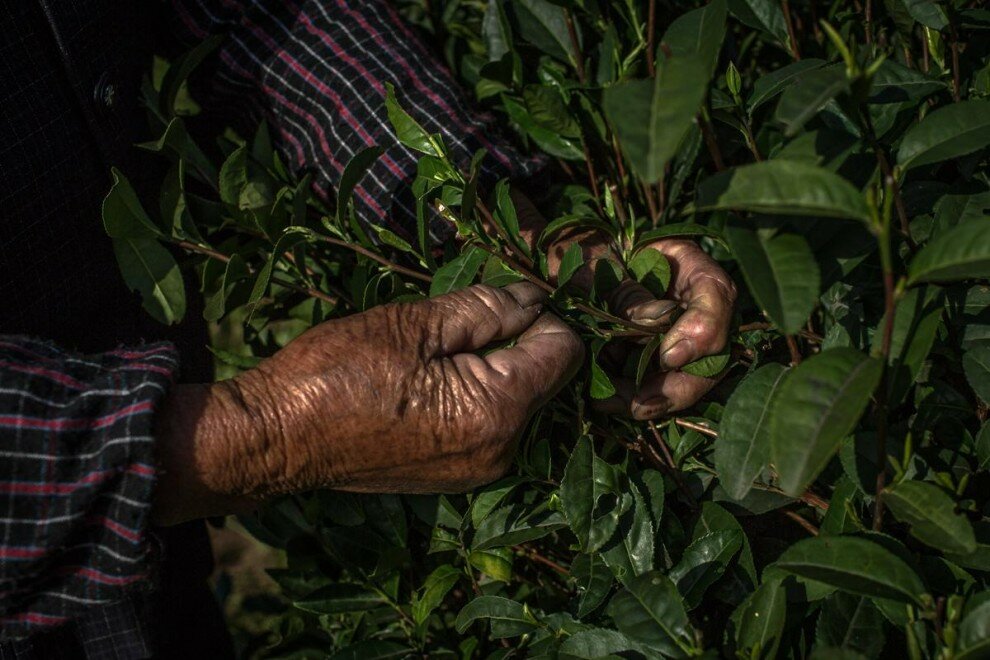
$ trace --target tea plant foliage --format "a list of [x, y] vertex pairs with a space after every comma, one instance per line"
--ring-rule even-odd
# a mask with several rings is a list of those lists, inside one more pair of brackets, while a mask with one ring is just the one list
[[[361, 223], [351, 203], [356, 184], [389, 144], [371, 145], [348, 165], [336, 190], [314, 195], [311, 180], [288, 171], [264, 125], [253, 136], [204, 135], [185, 79], [217, 46], [213, 40], [170, 64], [158, 62], [143, 91], [157, 140], [140, 145], [170, 162], [157, 205], [140, 200], [118, 171], [103, 210], [123, 276], [155, 319], [176, 324], [187, 313], [186, 283], [196, 277], [221, 376], [249, 368], [316, 323], [394, 301], [423, 299], [480, 282], [498, 286], [528, 278], [552, 292], [550, 306], [579, 332], [589, 346], [587, 367], [535, 417], [521, 439], [516, 465], [504, 479], [460, 496], [362, 496], [324, 490], [276, 501], [242, 522], [261, 540], [285, 551], [286, 568], [271, 571], [284, 597], [269, 636], [253, 648], [285, 658], [498, 657], [981, 658], [990, 655], [990, 154], [990, 10], [967, 0], [897, 0], [826, 3], [738, 0], [680, 3], [621, 0], [404, 0], [400, 9], [434, 44], [474, 101], [495, 114], [508, 139], [548, 158], [539, 203], [549, 223], [534, 250], [523, 240], [507, 182], [481, 182], [482, 151], [470, 162], [452, 162], [443, 136], [428, 134], [403, 107], [412, 90], [388, 89], [386, 103], [394, 139], [421, 154], [414, 192], [419, 225], [403, 235]], [[655, 246], [666, 237], [696, 240], [732, 275], [741, 293], [727, 351], [684, 368], [721, 381], [703, 402], [652, 424], [601, 414], [591, 404], [616, 393], [616, 374], [639, 381], [655, 368], [660, 336], [622, 321], [608, 308], [608, 293], [624, 278], [636, 278], [662, 298], [676, 269]], [[580, 248], [566, 248], [554, 280], [546, 254], [564, 229], [599, 230], [613, 245], [588, 292], [570, 283], [585, 261]], [[457, 228], [457, 238], [433, 246], [427, 225], [438, 215]], [[610, 346], [634, 347], [624, 368], [606, 364]]]

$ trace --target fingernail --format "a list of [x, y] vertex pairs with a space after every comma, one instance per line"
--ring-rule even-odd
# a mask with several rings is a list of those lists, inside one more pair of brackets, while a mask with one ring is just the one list
[[675, 309], [679, 306], [677, 302], [668, 300], [656, 300], [640, 305], [636, 306], [630, 316], [631, 320], [640, 322], [647, 323], [663, 320]]
[[668, 371], [680, 368], [688, 363], [692, 349], [691, 341], [688, 339], [681, 339], [667, 349], [658, 357], [662, 368]]
[[633, 407], [633, 413], [635, 418], [640, 420], [651, 419], [664, 415], [668, 410], [670, 406], [669, 400], [662, 396], [657, 396], [642, 402], [634, 402]]
[[506, 286], [504, 290], [510, 294], [522, 308], [526, 309], [538, 305], [542, 306], [547, 297], [546, 292], [530, 282], [518, 282]]

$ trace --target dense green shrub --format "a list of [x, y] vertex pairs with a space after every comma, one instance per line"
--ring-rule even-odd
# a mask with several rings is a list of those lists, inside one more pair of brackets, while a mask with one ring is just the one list
[[[547, 238], [566, 226], [594, 226], [610, 233], [616, 247], [614, 267], [599, 266], [593, 291], [586, 295], [566, 285], [582, 255], [570, 251], [551, 305], [588, 339], [589, 363], [580, 376], [530, 423], [511, 476], [466, 496], [365, 496], [323, 491], [277, 502], [244, 523], [261, 539], [287, 551], [288, 568], [272, 572], [289, 601], [274, 638], [276, 655], [354, 657], [569, 657], [642, 656], [979, 658], [990, 656], [990, 304], [990, 55], [990, 12], [967, 0], [898, 0], [819, 3], [782, 0], [714, 0], [706, 5], [638, 0], [405, 0], [401, 9], [433, 39], [478, 102], [497, 113], [523, 146], [551, 155]], [[421, 215], [419, 236], [369, 235], [350, 212], [352, 187], [379, 152], [372, 148], [352, 161], [330, 209], [309, 196], [309, 180], [293, 181], [263, 128], [249, 141], [228, 133], [201, 151], [185, 129], [197, 122], [183, 80], [212, 43], [153, 75], [145, 90], [153, 123], [164, 136], [148, 146], [173, 160], [157, 213], [146, 214], [120, 174], [104, 208], [125, 277], [161, 321], [178, 321], [186, 307], [180, 272], [165, 244], [180, 245], [199, 274], [222, 368], [247, 368], [314, 323], [391, 301], [434, 295], [475, 282], [547, 281], [546, 255], [517, 241], [517, 219], [505, 185], [478, 191], [476, 165], [449, 163], [442, 140], [425, 132], [390, 99], [397, 138], [423, 154], [415, 187]], [[688, 368], [725, 376], [720, 386], [696, 408], [653, 425], [593, 413], [588, 402], [612, 394], [614, 385], [595, 361], [604, 345], [644, 333], [610, 316], [602, 298], [626, 272], [662, 292], [671, 274], [663, 255], [640, 247], [659, 236], [693, 236], [733, 274], [741, 293], [730, 350]], [[461, 239], [431, 251], [422, 224], [435, 209], [457, 224]], [[658, 343], [645, 337], [626, 374], [641, 375]], [[500, 236], [486, 236], [479, 218], [491, 215]]]

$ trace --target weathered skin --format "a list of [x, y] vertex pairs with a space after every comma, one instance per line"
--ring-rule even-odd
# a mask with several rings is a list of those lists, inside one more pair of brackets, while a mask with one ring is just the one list
[[[495, 480], [509, 468], [520, 433], [531, 415], [572, 377], [584, 359], [582, 341], [559, 318], [541, 311], [546, 296], [532, 284], [521, 283], [498, 289], [480, 285], [423, 302], [388, 305], [314, 327], [254, 369], [221, 384], [176, 386], [158, 417], [157, 446], [161, 470], [155, 505], [157, 521], [168, 523], [251, 508], [259, 500], [272, 495], [324, 487], [355, 491], [417, 493], [462, 491]], [[639, 323], [665, 329], [676, 306], [685, 309], [665, 336], [656, 365], [637, 392], [633, 382], [614, 377], [618, 395], [598, 405], [607, 411], [645, 420], [692, 405], [716, 382], [675, 371], [683, 365], [724, 348], [736, 294], [732, 280], [692, 241], [666, 239], [652, 245], [666, 255], [672, 266], [671, 300], [658, 300], [637, 282], [625, 281], [609, 303], [613, 312]], [[590, 288], [595, 263], [612, 249], [600, 234], [576, 232], [561, 235], [549, 251], [550, 271], [555, 273], [566, 248], [576, 240], [582, 245], [587, 266], [575, 275], [575, 282]], [[526, 198], [514, 195], [523, 235], [532, 245], [546, 222]], [[482, 353], [489, 344], [515, 339], [513, 346]]]
[[[656, 368], [647, 373], [638, 391], [632, 381], [618, 377], [612, 378], [617, 390], [617, 396], [597, 405], [598, 409], [615, 414], [626, 414], [640, 420], [650, 419], [691, 406], [712, 388], [718, 380], [693, 376], [676, 370], [702, 357], [720, 352], [726, 345], [737, 293], [735, 285], [726, 272], [692, 240], [662, 239], [647, 246], [664, 254], [671, 266], [671, 282], [667, 294], [672, 300], [658, 300], [643, 286], [633, 281], [626, 281], [617, 289], [609, 302], [612, 312], [622, 317], [667, 331], [658, 351]], [[567, 248], [575, 242], [581, 244], [586, 265], [571, 278], [571, 282], [587, 290], [591, 290], [596, 262], [612, 253], [609, 237], [595, 231], [573, 230], [562, 232], [548, 251], [548, 265], [551, 273], [556, 273]], [[525, 234], [534, 243], [545, 222], [530, 201], [521, 195], [514, 195], [513, 199]], [[684, 310], [668, 331], [666, 327], [674, 303]], [[624, 361], [622, 354], [612, 354], [618, 365]]]
[[[417, 493], [462, 491], [498, 479], [510, 465], [519, 435], [530, 415], [572, 377], [583, 360], [583, 346], [576, 334], [554, 315], [541, 312], [544, 294], [532, 284], [520, 283], [500, 289], [479, 285], [424, 302], [388, 305], [312, 328], [258, 367], [230, 381], [208, 386], [182, 386], [171, 398], [160, 428], [160, 456], [166, 469], [156, 502], [161, 518], [172, 522], [252, 503], [269, 495], [323, 487], [357, 491]], [[479, 354], [489, 343], [515, 338], [513, 346]]]

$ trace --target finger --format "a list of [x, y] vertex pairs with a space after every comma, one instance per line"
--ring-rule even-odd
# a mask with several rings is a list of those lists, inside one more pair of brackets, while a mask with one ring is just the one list
[[645, 286], [633, 280], [625, 280], [611, 295], [609, 299], [610, 306], [616, 315], [642, 325], [660, 328], [671, 323], [673, 313], [681, 306], [674, 300], [658, 300]]
[[430, 300], [430, 313], [439, 328], [441, 355], [449, 355], [478, 350], [492, 342], [518, 336], [531, 326], [538, 316], [547, 297], [546, 293], [536, 286], [528, 282], [519, 282], [500, 288], [483, 285], [476, 285]]
[[736, 292], [733, 282], [717, 262], [692, 241], [671, 239], [657, 242], [654, 246], [667, 256], [672, 268], [672, 284], [669, 294], [686, 306], [687, 310], [674, 324], [659, 348], [660, 364], [665, 369], [677, 369], [693, 361], [722, 350], [726, 344]]
[[630, 411], [633, 418], [640, 420], [653, 419], [657, 417], [690, 407], [717, 384], [717, 379], [703, 378], [680, 372], [660, 372], [648, 376], [631, 402]]
[[678, 369], [689, 363], [722, 350], [727, 342], [734, 301], [734, 288], [728, 287], [721, 278], [704, 272], [695, 274], [687, 302], [687, 310], [679, 317], [665, 337], [659, 349], [659, 360], [662, 368], [666, 370]]
[[532, 408], [538, 406], [551, 398], [575, 375], [583, 360], [584, 346], [577, 334], [554, 314], [543, 314], [526, 332], [521, 335], [514, 346], [492, 352], [484, 358], [490, 368], [502, 376], [499, 380], [505, 393], [513, 396], [524, 395]]

